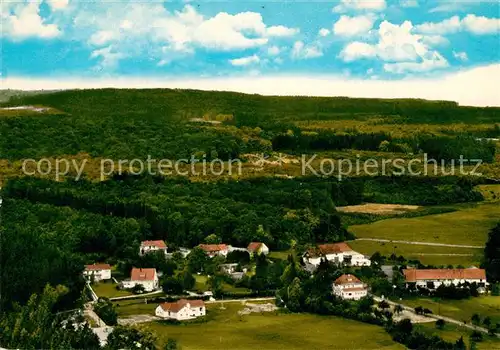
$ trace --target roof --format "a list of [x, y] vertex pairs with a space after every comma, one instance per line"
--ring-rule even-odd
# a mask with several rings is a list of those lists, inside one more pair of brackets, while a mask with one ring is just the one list
[[188, 304], [193, 308], [202, 307], [206, 306], [203, 300], [198, 300], [200, 299], [194, 300], [181, 299], [177, 301], [169, 303], [163, 303], [159, 305], [164, 311], [168, 311], [176, 313], [178, 312]]
[[479, 279], [486, 280], [486, 274], [484, 269], [472, 268], [466, 269], [407, 269], [403, 270], [404, 275], [407, 282], [415, 282], [421, 280], [438, 280], [461, 279]]
[[333, 243], [318, 245], [317, 247], [309, 249], [307, 252], [311, 257], [317, 257], [326, 255], [331, 254], [336, 254], [344, 252], [349, 252], [354, 250], [345, 242], [341, 242], [339, 243]]
[[156, 273], [156, 269], [154, 268], [132, 268], [131, 272], [131, 276], [130, 280], [135, 281], [151, 281], [155, 279]]
[[97, 264], [85, 265], [85, 270], [89, 271], [104, 270], [111, 270], [111, 266], [109, 264], [99, 263]]
[[337, 285], [342, 285], [352, 283], [362, 283], [357, 277], [351, 274], [344, 274], [342, 275], [333, 282]]
[[248, 245], [247, 249], [250, 251], [256, 251], [264, 244], [261, 242], [252, 242]]
[[228, 250], [228, 246], [225, 244], [200, 244], [199, 247], [200, 248], [205, 251], [208, 252], [215, 252], [219, 251]]
[[154, 246], [158, 248], [163, 249], [168, 248], [163, 240], [147, 240], [141, 242], [141, 247], [150, 246]]

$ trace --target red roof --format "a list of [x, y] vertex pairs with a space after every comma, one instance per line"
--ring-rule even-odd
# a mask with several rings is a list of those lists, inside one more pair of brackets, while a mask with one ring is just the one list
[[199, 247], [200, 248], [206, 252], [216, 252], [221, 251], [228, 250], [228, 246], [225, 244], [200, 244]]
[[248, 250], [253, 252], [258, 250], [261, 247], [263, 243], [259, 242], [251, 242], [248, 246], [247, 248]]
[[147, 281], [145, 280], [151, 281], [155, 279], [156, 273], [156, 269], [154, 268], [132, 268], [131, 272], [131, 276], [130, 280], [135, 281]]
[[168, 248], [163, 240], [148, 240], [146, 241], [141, 242], [141, 247], [152, 246], [154, 246], [160, 249], [163, 249]]
[[109, 264], [105, 264], [101, 263], [99, 264], [85, 265], [85, 270], [89, 271], [104, 270], [111, 270], [111, 266]]
[[357, 277], [351, 274], [344, 274], [337, 278], [334, 283], [337, 285], [341, 285], [353, 283], [362, 283]]
[[349, 252], [354, 250], [345, 242], [341, 242], [339, 243], [334, 243], [318, 245], [316, 248], [312, 248], [308, 250], [308, 252], [309, 256], [314, 257], [322, 256], [330, 254], [336, 254], [344, 252]]
[[180, 311], [183, 308], [189, 303], [189, 304], [191, 308], [204, 307], [205, 305], [203, 301], [204, 300], [191, 300], [181, 299], [177, 301], [170, 303], [164, 303], [160, 304], [160, 306], [164, 311], [168, 311], [176, 313]]
[[477, 279], [486, 280], [486, 274], [484, 269], [472, 268], [467, 269], [407, 269], [403, 270], [405, 277], [407, 282], [415, 282], [421, 280], [442, 280], [461, 279], [459, 280]]

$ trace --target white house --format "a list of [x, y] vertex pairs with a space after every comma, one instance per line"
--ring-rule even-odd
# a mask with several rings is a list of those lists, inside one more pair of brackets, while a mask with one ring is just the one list
[[266, 244], [265, 244], [261, 242], [252, 242], [248, 245], [247, 249], [250, 254], [261, 254], [268, 255], [269, 253], [269, 249]]
[[98, 282], [102, 280], [106, 280], [111, 279], [111, 266], [108, 264], [93, 264], [91, 265], [86, 265], [84, 270], [83, 273], [84, 277], [89, 281], [93, 281]]
[[486, 280], [486, 273], [484, 269], [474, 268], [469, 268], [465, 269], [406, 269], [402, 271], [405, 277], [407, 288], [413, 286], [431, 289], [438, 288], [441, 284], [448, 285], [452, 284], [456, 286], [466, 283], [476, 283], [483, 291], [488, 284]]
[[332, 290], [334, 295], [344, 299], [358, 300], [366, 296], [368, 292], [367, 285], [361, 282], [358, 278], [351, 274], [344, 274], [335, 280], [332, 286]]
[[371, 262], [370, 259], [362, 254], [355, 251], [345, 242], [340, 243], [326, 244], [319, 245], [315, 248], [310, 249], [304, 253], [303, 258], [304, 262], [317, 266], [320, 264], [322, 258], [332, 262], [342, 264], [354, 266], [370, 266]]
[[159, 305], [155, 310], [155, 315], [162, 318], [166, 319], [185, 320], [191, 319], [206, 315], [206, 309], [203, 300], [191, 300], [181, 299], [177, 301], [170, 303], [163, 303]]
[[212, 258], [216, 256], [216, 255], [227, 256], [227, 255], [229, 251], [229, 246], [225, 244], [200, 244], [198, 247], [204, 251], [208, 256]]
[[141, 256], [148, 253], [153, 252], [160, 251], [164, 251], [165, 255], [167, 254], [167, 247], [164, 241], [162, 240], [149, 240], [141, 242], [139, 253]]
[[122, 281], [122, 286], [125, 288], [133, 288], [137, 285], [143, 285], [145, 291], [148, 292], [156, 290], [159, 288], [159, 282], [157, 273], [155, 268], [132, 268], [131, 275], [130, 279]]

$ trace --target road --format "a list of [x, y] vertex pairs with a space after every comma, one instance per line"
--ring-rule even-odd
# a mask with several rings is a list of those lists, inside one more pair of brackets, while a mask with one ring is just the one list
[[141, 299], [139, 298], [155, 295], [162, 293], [162, 292], [160, 289], [159, 291], [155, 291], [147, 293], [139, 294], [135, 294], [126, 296], [109, 298], [110, 301], [114, 301], [130, 299]]
[[[486, 328], [470, 324], [468, 324], [458, 320], [443, 316], [434, 314], [427, 314], [426, 316], [437, 320], [438, 319], [444, 320], [446, 322], [458, 325], [472, 330], [476, 330], [487, 334], [489, 332]], [[416, 314], [414, 310], [414, 308], [409, 307], [402, 304], [393, 302], [387, 299], [383, 299], [372, 295], [375, 301], [379, 302], [383, 300], [387, 302], [392, 306], [398, 305], [398, 304], [402, 306], [404, 310], [405, 310], [414, 314]], [[495, 335], [500, 338], [500, 336], [499, 332]]]
[[409, 244], [418, 245], [437, 246], [448, 247], [465, 248], [484, 249], [484, 246], [461, 245], [449, 244], [440, 243], [422, 242], [409, 241], [393, 240], [386, 239], [366, 238], [357, 238], [357, 239], [353, 241], [371, 241], [389, 243], [394, 243]]

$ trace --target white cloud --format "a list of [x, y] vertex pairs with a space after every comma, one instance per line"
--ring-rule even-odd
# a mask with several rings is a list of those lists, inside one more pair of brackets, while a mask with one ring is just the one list
[[323, 56], [323, 53], [320, 47], [316, 44], [306, 45], [301, 41], [296, 41], [293, 46], [291, 54], [292, 58], [297, 59], [308, 59], [315, 58]]
[[362, 59], [372, 59], [377, 58], [385, 62], [384, 69], [388, 72], [397, 74], [401, 74], [405, 72], [422, 72], [447, 67], [449, 62], [438, 52], [432, 49], [423, 41], [423, 36], [412, 33], [413, 26], [410, 21], [406, 21], [400, 25], [396, 25], [384, 20], [379, 26], [378, 35], [378, 43], [372, 44], [361, 42], [354, 42], [347, 44], [338, 56], [346, 62]]
[[448, 45], [450, 41], [446, 38], [440, 35], [423, 35], [421, 41], [427, 45], [432, 46], [441, 46]]
[[462, 9], [462, 4], [459, 2], [448, 2], [450, 3], [445, 3], [437, 6], [429, 10], [429, 13], [450, 12], [454, 12], [458, 11]]
[[419, 33], [428, 34], [446, 34], [455, 33], [461, 31], [467, 31], [479, 35], [500, 33], [500, 19], [496, 18], [489, 18], [482, 16], [477, 16], [473, 14], [469, 14], [462, 19], [460, 19], [457, 15], [436, 23], [428, 22], [415, 26], [415, 31]]
[[8, 4], [12, 6], [2, 6], [1, 18], [2, 26], [1, 36], [5, 36], [13, 39], [14, 40], [20, 40], [32, 37], [35, 37], [43, 39], [49, 39], [59, 36], [61, 32], [57, 25], [46, 23], [46, 20], [40, 16], [40, 3], [35, 2], [31, 2], [26, 4]]
[[318, 33], [319, 36], [324, 37], [328, 36], [330, 34], [330, 30], [329, 30], [325, 28], [321, 28]]
[[240, 58], [229, 60], [230, 63], [234, 66], [246, 66], [251, 64], [255, 64], [260, 62], [260, 58], [257, 55], [253, 54], [255, 55]]
[[350, 11], [373, 11], [371, 12], [381, 11], [386, 8], [386, 4], [385, 0], [341, 0], [341, 3], [333, 8], [332, 11], [338, 13], [342, 13]]
[[468, 56], [466, 52], [458, 52], [452, 51], [454, 58], [461, 61], [468, 61]]
[[419, 5], [419, 4], [417, 0], [400, 0], [400, 6], [405, 7], [403, 8], [407, 8], [418, 7]]
[[297, 28], [290, 28], [280, 25], [278, 26], [272, 26], [268, 28], [266, 32], [268, 36], [273, 37], [286, 37], [293, 36], [299, 33], [299, 29]]
[[376, 18], [372, 15], [365, 15], [353, 17], [342, 15], [338, 21], [334, 24], [333, 29], [333, 33], [339, 36], [343, 36], [347, 37], [360, 35], [368, 33], [372, 28]]
[[246, 93], [257, 93], [265, 95], [343, 96], [352, 97], [381, 98], [419, 98], [437, 100], [447, 100], [458, 101], [461, 105], [484, 106], [500, 106], [498, 95], [497, 83], [500, 79], [500, 63], [486, 66], [455, 72], [432, 78], [410, 78], [398, 80], [390, 80], [356, 79], [339, 76], [327, 75], [320, 78], [299, 76], [279, 77], [273, 76], [249, 77], [184, 79], [176, 77], [166, 77], [150, 78], [138, 77], [134, 78], [128, 77], [112, 79], [55, 79], [19, 78], [13, 77], [3, 78], [0, 82], [4, 88], [28, 90], [42, 90], [101, 88], [109, 87], [122, 88], [183, 88], [209, 90], [236, 91]]
[[94, 50], [91, 54], [90, 58], [100, 58], [102, 59], [99, 66], [97, 67], [104, 68], [110, 68], [115, 67], [119, 60], [125, 57], [126, 56], [122, 53], [114, 51], [112, 47], [108, 46], [97, 50]]
[[52, 11], [56, 11], [66, 9], [69, 3], [69, 0], [47, 0], [48, 3]]
[[277, 46], [272, 46], [267, 49], [267, 51], [268, 55], [273, 56], [278, 56], [281, 51], [279, 47]]

